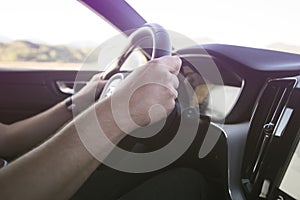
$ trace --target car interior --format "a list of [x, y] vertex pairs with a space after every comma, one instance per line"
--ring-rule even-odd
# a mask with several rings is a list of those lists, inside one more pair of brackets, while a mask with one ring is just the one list
[[[180, 83], [178, 91], [179, 95], [174, 111], [168, 116], [166, 123], [157, 135], [147, 138], [127, 137], [118, 145], [124, 149], [138, 153], [142, 153], [159, 150], [177, 138], [176, 134], [183, 134], [188, 135], [184, 141], [188, 143], [181, 154], [168, 165], [157, 171], [180, 167], [188, 167], [196, 170], [203, 175], [209, 186], [209, 199], [228, 199], [232, 200], [255, 199], [300, 199], [299, 187], [300, 177], [300, 133], [299, 129], [300, 109], [300, 55], [294, 53], [226, 44], [198, 44], [178, 33], [166, 30], [163, 26], [144, 19], [143, 14], [134, 9], [127, 1], [121, 0], [108, 1], [104, 0], [79, 0], [79, 2], [101, 17], [121, 32], [121, 36], [114, 37], [106, 43], [110, 44], [119, 38], [126, 40], [129, 44], [107, 57], [105, 62], [99, 65], [100, 53], [104, 46], [101, 46], [90, 54], [83, 65], [88, 66], [97, 63], [93, 70], [59, 70], [0, 69], [0, 122], [8, 124], [34, 115], [52, 106], [78, 91], [92, 76], [100, 71], [104, 72], [109, 86], [102, 92], [108, 96], [117, 80], [122, 79], [135, 68], [130, 67], [140, 65], [152, 59], [168, 55], [175, 55], [180, 57], [182, 61], [182, 66], [179, 77]], [[133, 135], [144, 134], [143, 129]], [[185, 42], [184, 47], [180, 48], [179, 42]], [[135, 148], [138, 144], [142, 144], [139, 148]]]

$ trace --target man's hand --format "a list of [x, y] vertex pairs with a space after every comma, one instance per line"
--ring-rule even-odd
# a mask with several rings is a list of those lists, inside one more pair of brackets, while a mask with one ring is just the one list
[[102, 79], [101, 76], [102, 74], [100, 73], [98, 74], [94, 75], [89, 82], [88, 82], [86, 86], [85, 86], [78, 92], [72, 97], [73, 101], [75, 104], [77, 108], [75, 109], [78, 110], [80, 112], [86, 109], [86, 108], [96, 102], [94, 101], [99, 98], [100, 94], [102, 91], [107, 81]]
[[150, 61], [145, 65], [137, 69], [130, 74], [121, 85], [121, 86], [117, 88], [115, 92], [111, 97], [112, 107], [111, 107], [114, 119], [120, 129], [128, 133], [140, 126], [145, 126], [151, 123], [153, 123], [165, 117], [174, 109], [175, 103], [175, 98], [177, 98], [177, 90], [179, 83], [177, 76], [181, 66], [181, 61], [178, 57], [168, 56]]

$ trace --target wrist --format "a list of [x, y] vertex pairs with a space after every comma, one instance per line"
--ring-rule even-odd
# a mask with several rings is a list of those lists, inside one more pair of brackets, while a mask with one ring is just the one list
[[64, 101], [63, 101], [67, 109], [72, 112], [73, 110], [76, 106], [72, 99], [72, 96], [67, 97]]
[[77, 115], [85, 110], [89, 107], [95, 102], [88, 97], [90, 96], [78, 95], [80, 94], [76, 94], [74, 95], [69, 97], [65, 99], [65, 103], [68, 109], [69, 110], [75, 115]]
[[112, 110], [111, 97], [109, 97], [95, 104], [96, 114], [98, 117], [98, 121], [102, 129], [107, 136], [107, 137], [111, 139], [111, 141], [116, 141], [115, 139], [119, 140], [119, 139], [123, 138], [126, 134], [120, 127], [118, 122], [116, 121], [117, 117], [113, 114]]

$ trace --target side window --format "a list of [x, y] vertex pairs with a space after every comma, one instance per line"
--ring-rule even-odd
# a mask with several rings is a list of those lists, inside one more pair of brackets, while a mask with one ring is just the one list
[[71, 0], [54, 0], [50, 1], [30, 0], [23, 1], [15, 0], [1, 2], [0, 13], [0, 22], [1, 26], [0, 37], [0, 68], [17, 69], [30, 69], [63, 70], [76, 70], [80, 68], [88, 54], [104, 41], [119, 33], [117, 30], [104, 20], [79, 2]]

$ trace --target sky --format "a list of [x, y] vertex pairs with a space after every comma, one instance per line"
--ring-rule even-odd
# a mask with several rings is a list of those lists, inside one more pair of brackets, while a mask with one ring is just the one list
[[[300, 5], [299, 0], [288, 0], [284, 1], [274, 0], [253, 0], [249, 1], [237, 0], [186, 0], [182, 1], [160, 0], [126, 0], [135, 7], [147, 21], [159, 23], [169, 30], [175, 31], [197, 40], [204, 38], [208, 38], [213, 42], [250, 46], [256, 47], [265, 46], [274, 43], [283, 43], [293, 45], [300, 45], [300, 28], [299, 24], [300, 14], [299, 9]], [[86, 42], [98, 44], [107, 39], [117, 34], [117, 31], [105, 22], [105, 21], [75, 0], [24, 0], [1, 0], [0, 15], [0, 38], [6, 37], [13, 40], [18, 39], [24, 39], [42, 42], [50, 44], [69, 44], [81, 42]]]
[[[164, 26], [170, 29], [179, 30], [192, 38], [196, 38], [207, 37], [221, 43], [238, 44], [250, 46], [264, 46], [269, 44], [278, 42], [295, 45], [300, 45], [300, 25], [299, 27], [300, 14], [299, 10], [300, 6], [300, 0], [246, 0], [187, 0], [177, 1], [159, 0], [144, 1], [142, 0], [126, 0], [134, 5], [136, 9], [142, 10], [145, 17], [149, 16], [153, 21], [157, 21]], [[153, 12], [157, 13], [156, 16]]]
[[104, 39], [109, 38], [117, 34], [117, 31], [109, 25], [101, 18], [77, 1], [75, 0], [17, 0], [1, 0], [0, 13], [0, 36], [14, 40], [19, 39], [23, 39], [47, 43], [50, 44], [68, 44], [76, 42], [94, 42], [99, 43]]

